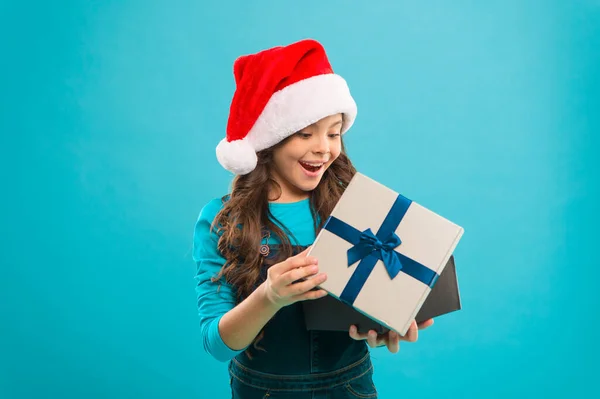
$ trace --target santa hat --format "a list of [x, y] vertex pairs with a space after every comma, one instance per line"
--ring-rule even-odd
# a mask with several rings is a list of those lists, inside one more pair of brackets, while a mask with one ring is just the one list
[[241, 175], [249, 173], [257, 166], [257, 152], [275, 145], [289, 136], [327, 116], [339, 113], [343, 114], [342, 135], [353, 125], [357, 112], [357, 107], [346, 82], [342, 77], [334, 73], [322, 45], [315, 40], [307, 39], [285, 46], [279, 46], [256, 53], [239, 57], [234, 64], [234, 73], [236, 89], [232, 100], [225, 138], [217, 146], [216, 151], [217, 159], [223, 167], [234, 174]]

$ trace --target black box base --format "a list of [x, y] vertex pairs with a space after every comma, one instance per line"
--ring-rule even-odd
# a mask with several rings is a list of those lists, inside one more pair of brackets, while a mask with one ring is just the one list
[[[359, 333], [365, 333], [372, 329], [381, 334], [386, 333], [390, 329], [347, 304], [328, 294], [323, 299], [303, 301], [306, 326], [308, 330], [343, 331], [349, 331], [350, 325], [357, 325]], [[461, 304], [454, 256], [452, 255], [449, 259], [438, 280], [417, 314], [415, 319], [418, 323], [456, 311], [461, 309]]]

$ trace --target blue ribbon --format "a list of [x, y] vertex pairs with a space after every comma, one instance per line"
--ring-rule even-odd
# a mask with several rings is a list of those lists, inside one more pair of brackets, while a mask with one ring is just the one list
[[358, 243], [348, 250], [348, 266], [349, 266], [363, 259], [368, 255], [372, 254], [382, 261], [386, 267], [388, 273], [392, 279], [399, 273], [402, 268], [402, 264], [393, 250], [401, 244], [400, 238], [394, 233], [388, 237], [384, 243], [377, 236], [372, 233], [371, 229], [367, 229], [361, 233]]
[[360, 262], [341, 294], [340, 299], [348, 304], [352, 305], [368, 278], [373, 269], [380, 259], [383, 263], [389, 276], [393, 279], [401, 271], [432, 288], [435, 284], [439, 276], [436, 272], [394, 250], [401, 244], [401, 239], [394, 233], [405, 215], [412, 201], [399, 194], [377, 233], [373, 234], [370, 228], [362, 232], [352, 226], [333, 216], [329, 217], [323, 228], [354, 245], [347, 251], [348, 267], [359, 261]]

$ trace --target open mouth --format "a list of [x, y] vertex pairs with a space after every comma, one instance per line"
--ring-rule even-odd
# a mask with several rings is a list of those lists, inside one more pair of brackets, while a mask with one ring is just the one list
[[300, 165], [307, 171], [312, 174], [318, 172], [323, 167], [324, 163], [321, 162], [317, 163], [309, 162], [299, 161]]

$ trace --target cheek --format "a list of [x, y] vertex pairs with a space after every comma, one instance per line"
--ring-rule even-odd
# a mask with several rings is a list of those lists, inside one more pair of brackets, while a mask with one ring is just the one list
[[296, 166], [299, 166], [298, 162], [299, 158], [296, 157], [294, 153], [289, 152], [279, 157], [277, 164], [281, 176], [288, 180], [293, 180], [297, 179], [297, 175], [302, 171]]
[[274, 154], [273, 158], [273, 162], [278, 165], [281, 169], [285, 169], [285, 167], [288, 167], [295, 162], [297, 162], [297, 158], [295, 153], [288, 148], [284, 148]]
[[332, 158], [331, 162], [332, 161], [338, 158], [341, 152], [341, 144], [342, 143], [338, 142], [336, 144], [331, 146], [330, 149], [331, 154]]

